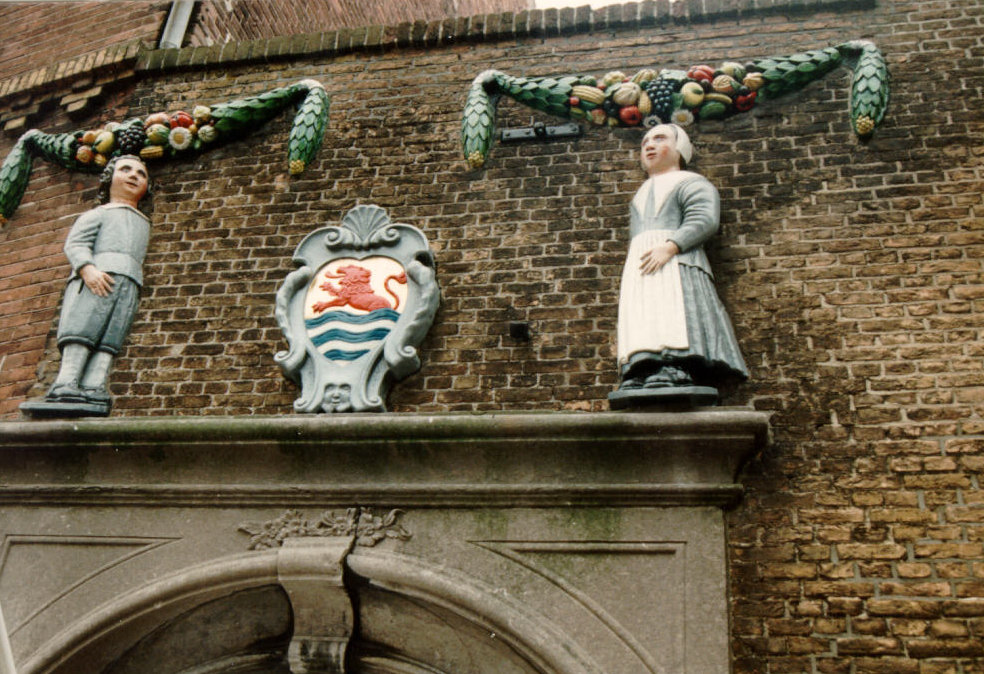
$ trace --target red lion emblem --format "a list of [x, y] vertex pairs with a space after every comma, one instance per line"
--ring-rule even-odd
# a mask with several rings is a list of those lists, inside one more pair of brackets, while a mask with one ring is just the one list
[[408, 280], [405, 273], [395, 274], [388, 277], [384, 283], [385, 290], [392, 296], [394, 301], [392, 305], [390, 301], [374, 292], [370, 284], [371, 270], [355, 265], [347, 265], [338, 268], [337, 273], [326, 272], [325, 277], [329, 279], [340, 279], [337, 287], [328, 280], [318, 287], [334, 295], [335, 299], [315, 303], [312, 308], [315, 313], [323, 313], [327, 308], [349, 306], [358, 310], [371, 311], [382, 309], [397, 309], [399, 305], [399, 298], [389, 287], [390, 280], [405, 285]]

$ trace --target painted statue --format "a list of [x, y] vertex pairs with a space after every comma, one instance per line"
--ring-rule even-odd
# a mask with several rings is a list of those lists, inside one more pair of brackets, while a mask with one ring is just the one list
[[149, 194], [147, 168], [141, 159], [131, 154], [110, 159], [100, 179], [99, 200], [101, 205], [82, 214], [73, 225], [66, 240], [64, 250], [72, 269], [64, 297], [57, 333], [57, 341], [61, 354], [61, 366], [57, 376], [42, 402], [26, 402], [21, 408], [30, 414], [69, 416], [108, 415], [111, 402], [106, 383], [112, 361], [121, 349], [135, 316], [142, 282], [142, 266], [149, 240], [150, 220], [138, 207]]
[[718, 191], [706, 178], [684, 169], [693, 156], [693, 147], [685, 131], [675, 124], [661, 124], [650, 129], [642, 139], [641, 162], [649, 177], [633, 197], [630, 207], [630, 247], [622, 275], [618, 317], [617, 356], [621, 383], [618, 390], [609, 396], [613, 407], [683, 399], [696, 403], [711, 403], [717, 400], [716, 384], [728, 378], [745, 379], [749, 375], [729, 319], [713, 285], [713, 277], [703, 245], [718, 230], [720, 207]]

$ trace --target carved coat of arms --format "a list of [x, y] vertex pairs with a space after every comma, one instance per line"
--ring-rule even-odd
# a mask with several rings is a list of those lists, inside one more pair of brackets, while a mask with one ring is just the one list
[[423, 233], [412, 225], [392, 223], [384, 208], [365, 204], [348, 211], [340, 226], [325, 227], [309, 234], [296, 249], [293, 262], [299, 267], [287, 277], [276, 295], [276, 318], [291, 348], [274, 356], [286, 375], [302, 387], [301, 395], [293, 405], [300, 412], [352, 412], [385, 411], [385, 397], [391, 384], [415, 372], [420, 366], [417, 348], [431, 326], [440, 301], [432, 254]]

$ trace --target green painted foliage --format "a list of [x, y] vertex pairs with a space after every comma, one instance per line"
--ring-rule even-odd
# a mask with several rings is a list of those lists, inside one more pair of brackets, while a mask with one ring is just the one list
[[841, 56], [835, 47], [821, 50], [815, 50], [784, 56], [773, 56], [752, 61], [752, 70], [761, 72], [767, 83], [761, 90], [763, 97], [774, 98], [798, 90], [810, 82], [818, 79], [840, 64]]
[[890, 89], [889, 75], [884, 59], [879, 51], [870, 43], [864, 47], [858, 62], [852, 87], [851, 105], [852, 109], [852, 118], [857, 129], [860, 120], [866, 117], [873, 121], [875, 125], [882, 121], [889, 101]]
[[31, 131], [19, 139], [0, 167], [0, 224], [10, 217], [19, 205], [27, 185], [31, 170], [33, 157], [27, 146]]
[[297, 174], [303, 171], [313, 159], [321, 145], [328, 119], [330, 101], [327, 93], [322, 86], [312, 86], [308, 91], [295, 116], [288, 144], [288, 157], [291, 174]]
[[306, 90], [296, 84], [289, 87], [280, 88], [252, 97], [212, 106], [212, 117], [216, 128], [223, 137], [232, 137], [248, 134], [258, 126], [270, 120], [288, 105], [296, 101], [297, 97]]
[[510, 88], [512, 83], [508, 83], [505, 75], [496, 71], [486, 71], [476, 77], [468, 93], [462, 119], [462, 139], [465, 155], [472, 167], [477, 168], [482, 165], [490, 150], [494, 131], [496, 105], [499, 95], [490, 95], [489, 90], [497, 92]]

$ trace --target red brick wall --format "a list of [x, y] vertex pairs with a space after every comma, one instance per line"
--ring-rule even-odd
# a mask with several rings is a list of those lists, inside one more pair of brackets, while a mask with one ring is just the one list
[[91, 2], [42, 2], [0, 3], [0, 23], [4, 28], [4, 37], [0, 42], [0, 77], [10, 77], [58, 62], [94, 52], [112, 45], [139, 39], [153, 45], [157, 40], [171, 3], [161, 1]]
[[199, 3], [186, 43], [192, 46], [209, 45], [233, 41], [333, 30], [372, 25], [395, 25], [403, 22], [430, 21], [452, 17], [463, 17], [491, 12], [519, 11], [529, 6], [529, 0], [398, 0], [359, 0], [344, 2], [324, 0], [312, 0], [285, 2], [270, 2], [266, 0], [234, 0], [230, 3], [218, 2]]
[[[423, 370], [396, 386], [388, 402], [393, 411], [600, 410], [614, 384], [613, 349], [618, 276], [626, 246], [627, 204], [640, 180], [636, 131], [588, 128], [580, 141], [495, 147], [486, 170], [467, 171], [460, 156], [459, 123], [466, 89], [472, 77], [490, 66], [515, 74], [603, 73], [786, 53], [861, 38], [874, 39], [888, 56], [894, 91], [885, 124], [867, 144], [854, 139], [847, 117], [848, 71], [840, 69], [801, 93], [722, 122], [704, 122], [695, 136], [699, 169], [720, 186], [724, 228], [709, 253], [752, 373], [749, 383], [727, 391], [726, 402], [772, 411], [773, 446], [743, 471], [748, 496], [729, 516], [734, 672], [980, 674], [984, 628], [984, 439], [981, 329], [984, 124], [979, 108], [984, 78], [982, 8], [978, 0], [885, 0], [872, 9], [797, 13], [771, 12], [658, 26], [625, 25], [559, 36], [522, 34], [427, 48], [412, 46], [179, 71], [145, 71], [129, 99], [132, 115], [227, 100], [309, 76], [322, 80], [333, 97], [330, 126], [319, 159], [299, 178], [287, 177], [285, 158], [289, 114], [247, 138], [193, 160], [153, 168], [158, 187], [145, 295], [130, 340], [111, 378], [119, 415], [288, 414], [298, 390], [282, 378], [271, 355], [285, 346], [272, 315], [273, 294], [291, 268], [290, 255], [303, 236], [361, 203], [376, 203], [427, 233], [435, 251], [445, 300], [422, 350]], [[93, 180], [38, 163], [22, 207], [0, 233], [0, 405], [9, 419], [26, 393], [40, 394], [56, 363], [52, 323], [67, 266], [58, 252], [67, 228], [93, 194]], [[504, 99], [499, 126], [528, 124], [530, 111]], [[513, 320], [531, 322], [531, 343], [512, 341], [506, 327]], [[43, 122], [49, 131], [76, 128], [63, 118]]]

